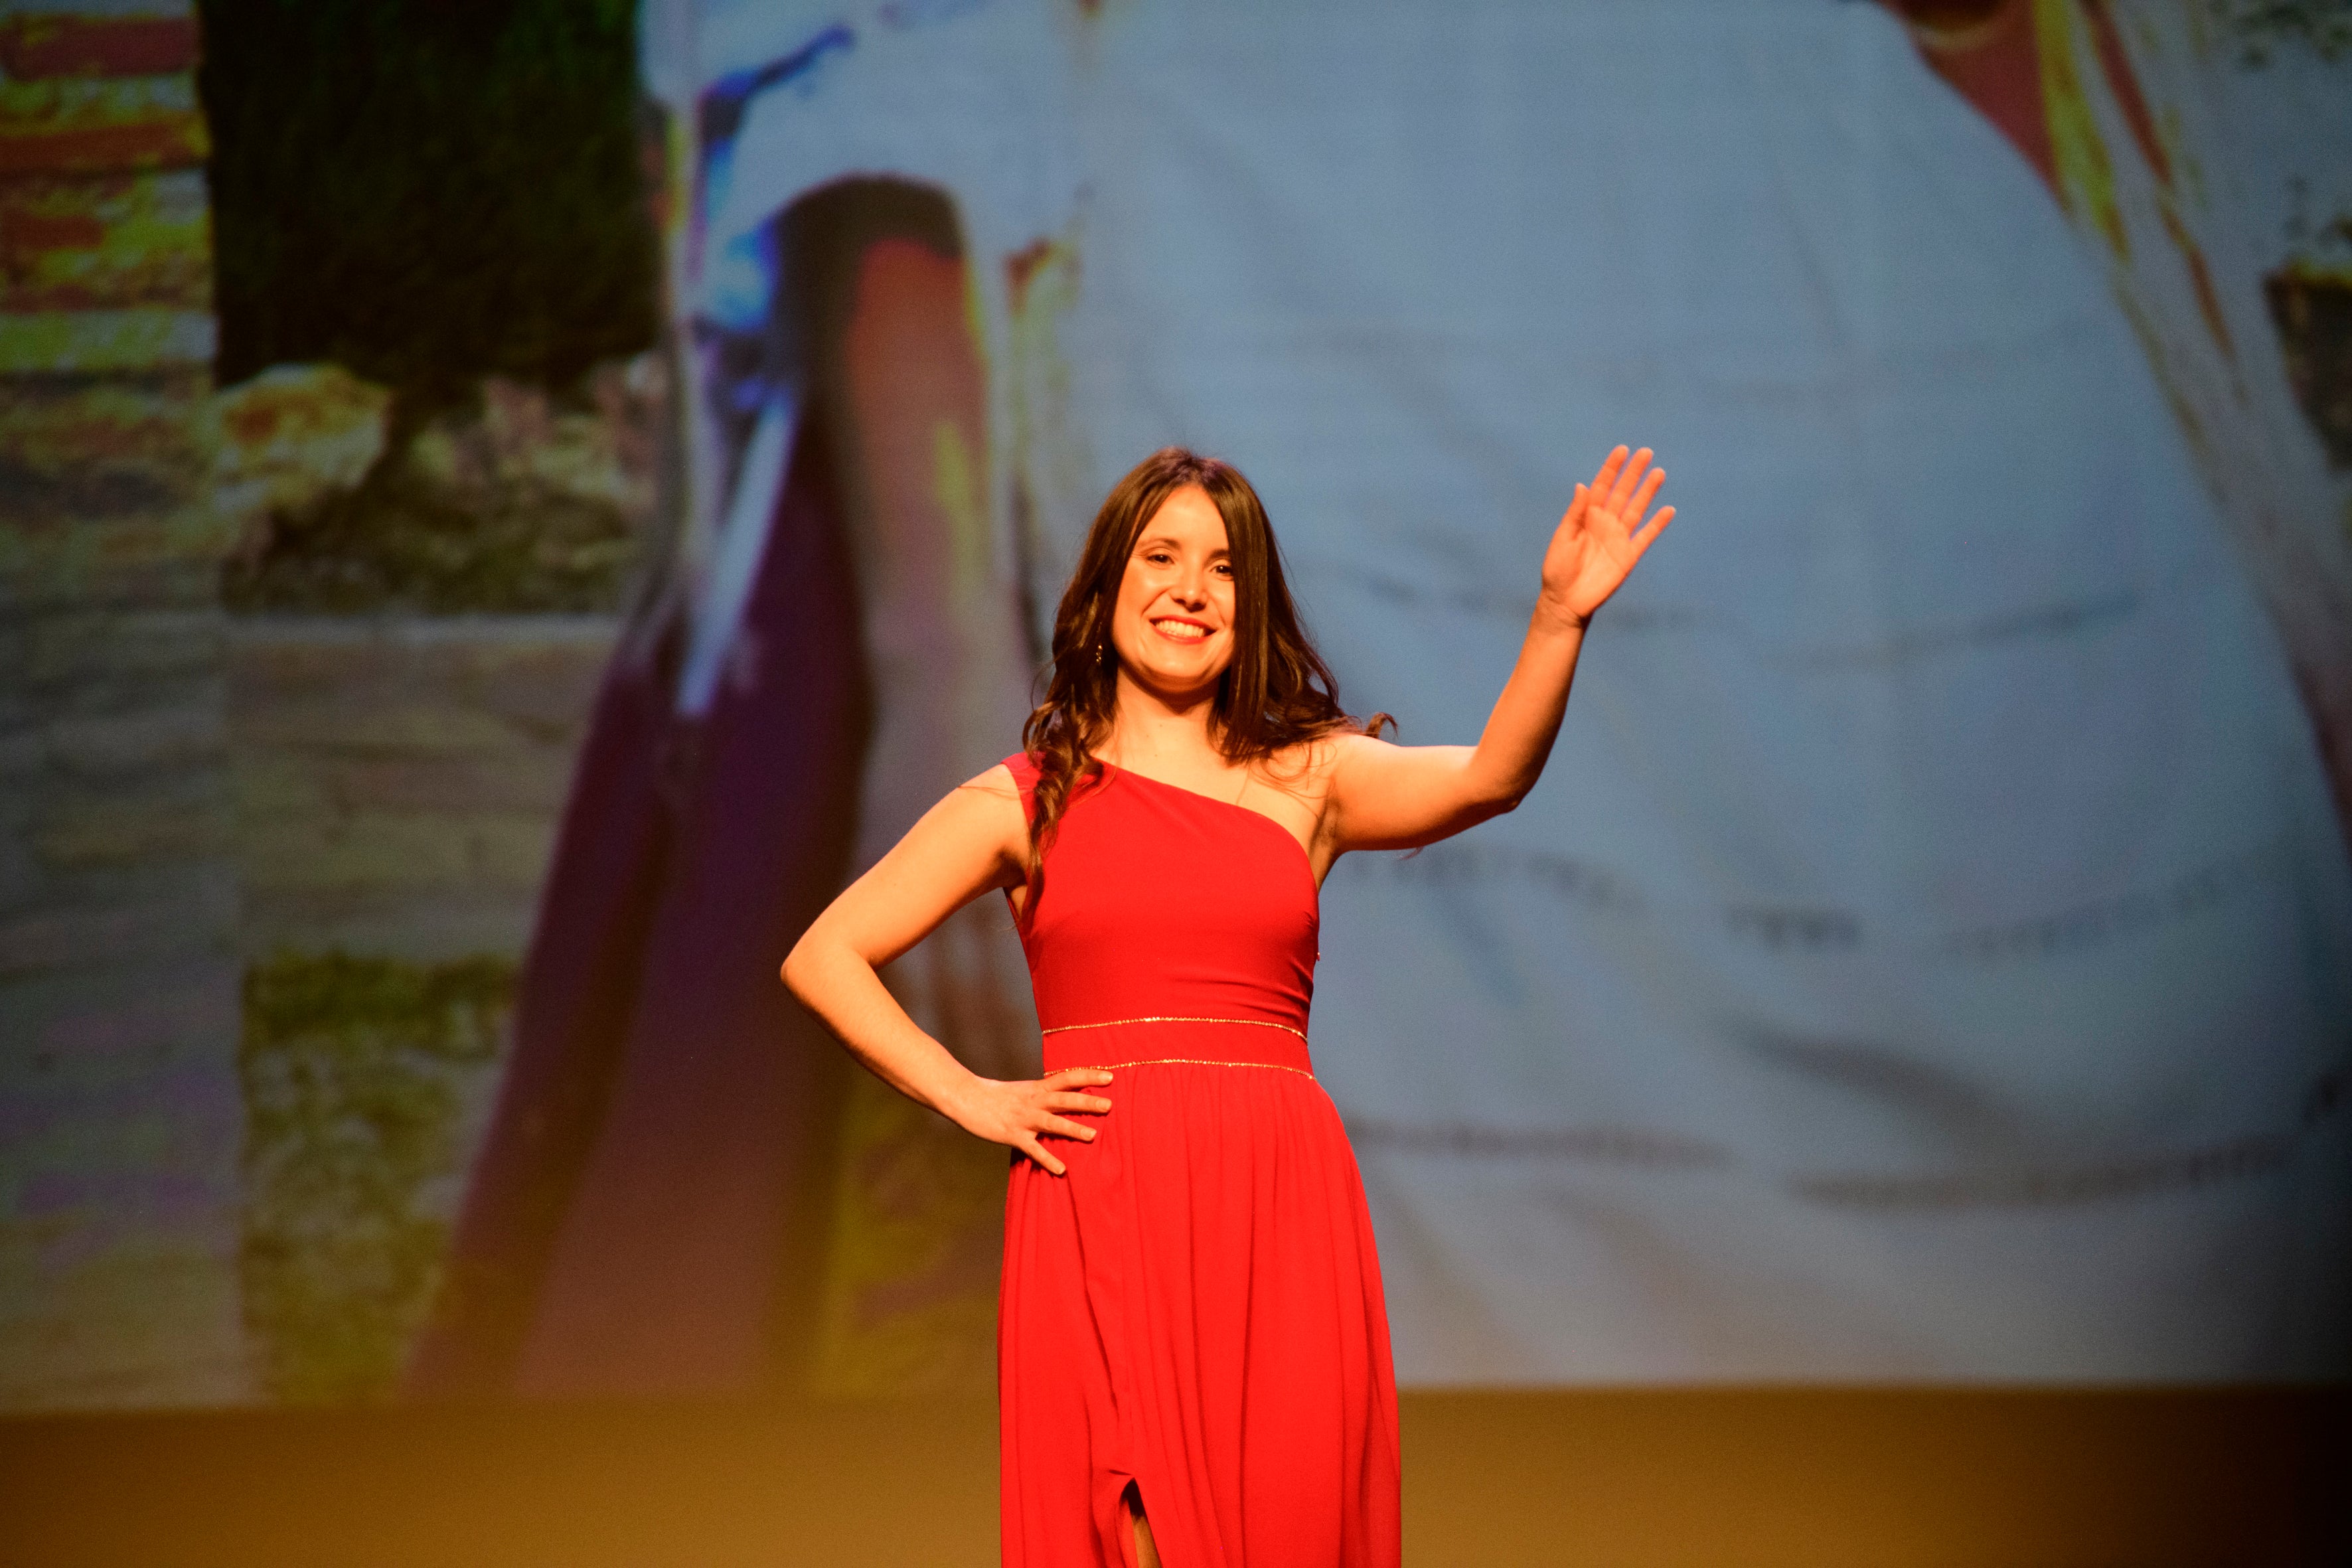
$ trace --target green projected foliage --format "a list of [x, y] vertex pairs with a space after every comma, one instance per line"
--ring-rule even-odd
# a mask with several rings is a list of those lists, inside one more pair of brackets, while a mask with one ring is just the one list
[[273, 1396], [298, 1404], [383, 1398], [394, 1391], [410, 1340], [430, 1303], [447, 1233], [446, 1184], [458, 1173], [462, 1110], [475, 1079], [493, 1067], [515, 980], [512, 963], [488, 956], [426, 965], [335, 953], [286, 954], [247, 972], [241, 1071], [247, 1121], [244, 1163], [247, 1192], [242, 1263], [246, 1322], [263, 1384]]
[[633, 0], [201, 0], [205, 50], [198, 80], [212, 131], [220, 380], [233, 384], [273, 363], [331, 360], [396, 391], [395, 433], [467, 396], [485, 374], [564, 385], [600, 361], [639, 352], [656, 338], [656, 246], [644, 211]]

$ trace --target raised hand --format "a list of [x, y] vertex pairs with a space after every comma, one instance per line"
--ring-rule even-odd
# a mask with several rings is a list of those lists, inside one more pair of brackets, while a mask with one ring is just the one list
[[1590, 485], [1577, 485], [1572, 501], [1551, 539], [1543, 562], [1540, 607], [1580, 626], [1614, 593], [1675, 511], [1668, 506], [1643, 519], [1666, 475], [1651, 466], [1653, 452], [1645, 447], [1631, 454], [1622, 444], [1610, 453]]

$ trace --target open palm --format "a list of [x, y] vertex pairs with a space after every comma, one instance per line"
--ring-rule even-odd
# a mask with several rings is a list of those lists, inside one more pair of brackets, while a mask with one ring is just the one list
[[1663, 469], [1651, 468], [1653, 451], [1645, 447], [1630, 455], [1622, 444], [1611, 452], [1590, 485], [1580, 485], [1546, 552], [1542, 570], [1542, 598], [1546, 605], [1580, 621], [1588, 617], [1614, 593], [1675, 513], [1671, 506], [1643, 519], [1665, 477]]

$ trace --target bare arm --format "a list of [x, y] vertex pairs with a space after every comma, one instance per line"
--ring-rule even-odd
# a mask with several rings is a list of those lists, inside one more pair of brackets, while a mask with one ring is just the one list
[[1475, 746], [1403, 747], [1366, 737], [1349, 737], [1338, 746], [1329, 774], [1328, 830], [1337, 850], [1415, 847], [1442, 839], [1513, 808], [1537, 783], [1559, 731], [1590, 617], [1614, 592], [1673, 515], [1671, 506], [1642, 521], [1665, 475], [1651, 467], [1649, 448], [1629, 456], [1622, 446], [1607, 458], [1590, 487], [1580, 484], [1546, 552], [1541, 587], [1518, 659]]
[[918, 1026], [889, 993], [877, 973], [974, 898], [1023, 882], [1026, 832], [1017, 786], [1002, 764], [949, 794], [870, 869], [849, 887], [810, 925], [782, 966], [784, 984], [867, 1068], [899, 1091], [983, 1138], [1022, 1150], [1055, 1175], [1065, 1168], [1038, 1141], [1045, 1133], [1091, 1141], [1095, 1131], [1064, 1114], [1108, 1111], [1110, 1101], [1074, 1090], [1109, 1083], [1112, 1075], [1097, 1069], [1072, 1069], [1038, 1081], [1007, 1082], [979, 1078]]

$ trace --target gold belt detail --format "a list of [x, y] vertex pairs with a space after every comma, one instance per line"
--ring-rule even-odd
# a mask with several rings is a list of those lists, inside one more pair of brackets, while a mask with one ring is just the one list
[[1314, 1075], [1309, 1071], [1282, 1064], [1257, 1062], [1241, 1062], [1199, 1058], [1147, 1058], [1138, 1060], [1096, 1064], [1085, 1064], [1054, 1071], [1107, 1070], [1147, 1065], [1202, 1065], [1238, 1068], [1261, 1068], [1295, 1073], [1314, 1081]]
[[[1304, 1042], [1307, 1038], [1304, 1032], [1286, 1025], [1264, 1020], [1174, 1016], [1150, 1016], [1085, 1024], [1055, 1026], [1041, 1029], [1041, 1035], [1145, 1023], [1173, 1022], [1237, 1025], [1279, 1029], [1291, 1034]], [[1162, 1058], [1170, 1061], [1182, 1058]]]

